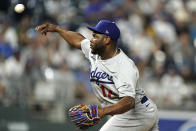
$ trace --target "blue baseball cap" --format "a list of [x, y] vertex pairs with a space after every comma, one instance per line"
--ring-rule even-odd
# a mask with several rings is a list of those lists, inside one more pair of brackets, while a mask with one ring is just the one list
[[116, 24], [115, 23], [108, 20], [101, 20], [95, 27], [87, 26], [87, 28], [95, 32], [102, 34], [104, 34], [110, 37], [112, 40], [117, 41], [120, 36], [120, 31]]

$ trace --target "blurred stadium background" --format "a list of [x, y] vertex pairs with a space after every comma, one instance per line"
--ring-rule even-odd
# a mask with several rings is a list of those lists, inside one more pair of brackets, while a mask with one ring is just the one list
[[[89, 64], [80, 51], [74, 49], [66, 44], [67, 43], [55, 33], [42, 36], [34, 30], [36, 26], [47, 22], [57, 24], [71, 30], [79, 32], [88, 38], [91, 38], [91, 33], [86, 29], [86, 25], [94, 25], [101, 19], [108, 19], [116, 22], [121, 30], [121, 38], [118, 45], [133, 59], [139, 68], [141, 80], [141, 85], [146, 91], [147, 95], [155, 101], [159, 109], [160, 123], [159, 121], [160, 131], [196, 131], [196, 37], [196, 0], [0, 0], [0, 131], [72, 131], [76, 129], [70, 122], [67, 116], [67, 111], [70, 107], [79, 103], [98, 103], [92, 92], [89, 81]], [[14, 6], [19, 3], [25, 4], [25, 11], [19, 15], [14, 10]], [[88, 130], [93, 131], [98, 130], [107, 118], [105, 118], [102, 123]]]

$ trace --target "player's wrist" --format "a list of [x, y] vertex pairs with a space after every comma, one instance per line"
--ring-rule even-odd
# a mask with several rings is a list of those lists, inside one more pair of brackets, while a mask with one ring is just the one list
[[54, 28], [55, 32], [60, 32], [62, 29], [60, 26], [56, 25], [55, 26]]
[[101, 120], [105, 115], [104, 112], [104, 109], [99, 107], [98, 110], [98, 115]]

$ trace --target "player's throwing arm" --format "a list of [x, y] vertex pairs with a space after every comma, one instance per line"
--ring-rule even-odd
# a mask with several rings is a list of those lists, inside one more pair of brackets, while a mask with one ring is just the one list
[[45, 24], [38, 26], [35, 28], [36, 31], [40, 31], [42, 35], [47, 35], [48, 32], [55, 32], [59, 33], [60, 36], [66, 41], [68, 41], [66, 42], [75, 48], [80, 49], [81, 49], [81, 41], [85, 39], [81, 34], [75, 32], [69, 31], [65, 29], [62, 28], [62, 27], [52, 24]]

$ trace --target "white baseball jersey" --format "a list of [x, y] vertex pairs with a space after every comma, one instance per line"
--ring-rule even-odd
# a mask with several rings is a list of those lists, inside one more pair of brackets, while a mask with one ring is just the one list
[[137, 68], [133, 61], [121, 50], [119, 54], [109, 59], [105, 60], [101, 60], [100, 56], [91, 53], [90, 42], [87, 38], [81, 42], [82, 53], [84, 53], [86, 58], [90, 61], [91, 65], [90, 81], [94, 92], [103, 107], [106, 106], [117, 103], [122, 97], [127, 96], [132, 96], [135, 100], [135, 108], [128, 111], [122, 114], [114, 115], [101, 129], [101, 131], [109, 131], [107, 130], [120, 131], [118, 130], [126, 131], [131, 129], [133, 131], [138, 131], [138, 130], [142, 131], [147, 129], [154, 128], [153, 130], [157, 130], [157, 118], [156, 105], [152, 101], [148, 99], [145, 103], [141, 104], [141, 100], [145, 95], [143, 89], [139, 86], [138, 82], [139, 78], [139, 73]]
[[86, 58], [90, 60], [91, 66], [91, 71], [90, 78], [91, 84], [95, 94], [103, 106], [104, 106], [117, 103], [120, 99], [121, 98], [125, 96], [130, 96], [136, 99], [136, 103], [141, 101], [141, 99], [144, 95], [144, 91], [139, 87], [138, 83], [139, 75], [138, 70], [133, 61], [125, 55], [125, 54], [121, 49], [119, 54], [109, 59], [105, 60], [101, 60], [99, 56], [91, 53], [90, 42], [87, 38], [81, 42], [81, 44], [82, 50], [85, 55]]

